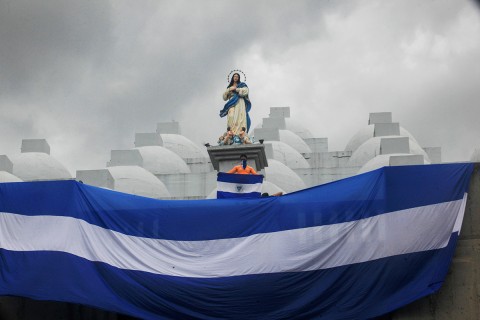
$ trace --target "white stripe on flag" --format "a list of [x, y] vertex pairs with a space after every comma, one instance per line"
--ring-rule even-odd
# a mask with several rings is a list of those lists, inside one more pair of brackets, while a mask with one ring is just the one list
[[66, 252], [93, 261], [100, 261], [122, 269], [137, 270], [160, 274], [185, 277], [199, 277], [204, 278], [267, 273], [318, 270], [373, 260], [396, 255], [442, 248], [447, 245], [458, 215], [462, 214], [464, 200], [454, 201], [388, 213], [356, 221], [336, 224], [252, 235], [248, 237], [202, 241], [179, 241], [154, 239], [131, 236], [99, 227], [75, 218], [55, 216], [29, 216], [7, 213], [0, 213], [0, 247], [8, 250], [19, 251], [57, 251]]
[[465, 211], [468, 195], [469, 194], [465, 193], [462, 202], [460, 210], [459, 208], [459, 213], [456, 220], [454, 227], [453, 232], [458, 232], [460, 236], [460, 232], [462, 225]]
[[240, 193], [238, 194], [255, 193], [253, 192], [261, 193], [262, 183], [251, 184], [247, 184], [231, 183], [218, 181], [217, 184], [217, 189], [219, 192]]

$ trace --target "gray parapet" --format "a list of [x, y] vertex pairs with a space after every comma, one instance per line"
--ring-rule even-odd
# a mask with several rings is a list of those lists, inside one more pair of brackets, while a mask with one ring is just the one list
[[380, 143], [380, 154], [385, 155], [383, 154], [405, 153], [410, 153], [409, 142], [409, 138], [407, 137], [392, 137], [390, 138], [381, 138]]
[[0, 171], [4, 171], [10, 173], [14, 172], [13, 171], [13, 164], [8, 157], [9, 156], [4, 155], [0, 155]]
[[279, 129], [277, 128], [256, 128], [254, 132], [254, 135], [256, 139], [256, 141], [264, 140], [265, 141], [280, 141], [280, 136]]
[[432, 164], [435, 163], [441, 163], [442, 161], [442, 154], [441, 156], [442, 151], [441, 147], [424, 147], [423, 149], [427, 154]]
[[269, 117], [272, 118], [290, 118], [290, 107], [286, 106], [288, 107], [271, 107], [270, 110]]
[[302, 140], [306, 141], [305, 142], [310, 148], [313, 154], [314, 153], [321, 153], [328, 152], [328, 138], [307, 138]]
[[[311, 168], [318, 168], [320, 169], [327, 168], [334, 171], [337, 170], [340, 172], [344, 172], [344, 167], [350, 167], [349, 160], [352, 154], [352, 151], [332, 151], [329, 152], [312, 153], [311, 157], [307, 160]], [[352, 173], [348, 175], [340, 174], [341, 178], [344, 178], [355, 175], [361, 167], [357, 166], [353, 166], [351, 170], [347, 171]], [[333, 181], [332, 179], [327, 182]]]
[[180, 131], [180, 127], [178, 122], [174, 121], [170, 122], [163, 122], [157, 123], [157, 128], [156, 132], [160, 134], [181, 134]]
[[368, 124], [387, 123], [391, 123], [392, 121], [392, 113], [390, 112], [379, 112], [375, 113], [370, 113], [369, 116], [369, 122]]
[[118, 166], [136, 166], [143, 167], [143, 158], [138, 150], [132, 149], [134, 150], [111, 150], [111, 160], [107, 163], [107, 167]]
[[134, 143], [135, 147], [152, 146], [163, 146], [163, 141], [160, 133], [136, 133], [135, 136], [135, 141]]
[[281, 118], [280, 117], [276, 118], [263, 118], [262, 124], [262, 128], [268, 128], [283, 129], [281, 130], [286, 129], [286, 123], [285, 118]]
[[425, 297], [390, 314], [384, 319], [401, 320], [480, 320], [480, 163], [475, 163], [472, 177], [470, 181], [469, 191], [464, 218], [460, 235], [457, 246], [449, 272], [441, 289], [435, 294]]
[[22, 140], [21, 151], [22, 153], [33, 152], [38, 152], [43, 153], [50, 154], [50, 147], [46, 139], [24, 139]]
[[274, 159], [273, 145], [270, 143], [265, 143], [264, 146], [265, 154], [267, 159]]
[[161, 174], [155, 176], [165, 184], [171, 195], [171, 199], [205, 199], [217, 185], [217, 171], [212, 171], [210, 172], [183, 174], [177, 174], [173, 175], [169, 174]]
[[419, 165], [424, 164], [424, 159], [423, 155], [418, 155], [414, 154], [416, 155], [394, 155], [390, 156], [389, 161], [389, 165], [392, 166], [413, 165]]
[[400, 134], [400, 128], [399, 123], [375, 123], [374, 126], [374, 132], [373, 136], [375, 137], [388, 136], [399, 136]]
[[86, 184], [110, 189], [114, 189], [114, 180], [108, 169], [101, 169], [97, 170], [78, 170], [76, 173], [76, 180], [82, 182]]

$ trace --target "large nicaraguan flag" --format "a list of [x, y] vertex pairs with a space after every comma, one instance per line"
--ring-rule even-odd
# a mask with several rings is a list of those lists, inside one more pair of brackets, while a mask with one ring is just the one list
[[230, 198], [258, 198], [261, 196], [261, 192], [263, 180], [263, 175], [239, 174], [231, 174], [219, 172], [217, 176], [217, 199]]
[[443, 282], [453, 255], [465, 208], [466, 195], [473, 164], [443, 164], [386, 168], [279, 197], [252, 199], [169, 201], [154, 200], [93, 187], [72, 181], [0, 183], [0, 294], [79, 303], [146, 319], [366, 319], [384, 314], [438, 290]]

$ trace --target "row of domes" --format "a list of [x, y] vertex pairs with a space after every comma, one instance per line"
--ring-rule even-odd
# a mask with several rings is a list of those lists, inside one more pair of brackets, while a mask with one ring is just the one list
[[[109, 183], [97, 185], [120, 191], [157, 198], [169, 198], [174, 195], [160, 178], [169, 175], [203, 175], [204, 179], [210, 179], [212, 170], [207, 153], [203, 146], [199, 146], [180, 134], [178, 129], [171, 131], [163, 129], [160, 124], [156, 132], [135, 135], [135, 147], [128, 150], [113, 150], [111, 159], [106, 168], [84, 172], [77, 171], [77, 180], [80, 173], [85, 177], [103, 175]], [[263, 189], [270, 193], [279, 191], [290, 192], [305, 188], [306, 184], [296, 172], [306, 172], [313, 175], [315, 162], [306, 160], [316, 152], [325, 152], [328, 156], [328, 151], [313, 150], [310, 143], [313, 138], [310, 132], [294, 121], [288, 118], [289, 114], [288, 108], [288, 116], [275, 114], [269, 118], [264, 119], [263, 124], [255, 128], [254, 134], [257, 140], [263, 134], [267, 135], [272, 134], [273, 139], [264, 139], [267, 152], [269, 166], [265, 168], [266, 180]], [[345, 165], [361, 172], [372, 170], [385, 165], [390, 165], [393, 157], [413, 159], [422, 163], [431, 163], [430, 157], [409, 132], [388, 118], [379, 121], [371, 116], [370, 123], [351, 138], [344, 151], [350, 158]], [[42, 145], [32, 149], [24, 148], [22, 143], [22, 153], [8, 157], [11, 162], [11, 170], [2, 170], [0, 157], [0, 182], [72, 179], [71, 175], [61, 163], [49, 155], [49, 146]], [[214, 189], [205, 193], [210, 196], [215, 193]], [[277, 108], [276, 112], [286, 112], [284, 108]], [[389, 148], [394, 148], [386, 154], [381, 153]], [[45, 144], [45, 139], [37, 142]], [[48, 150], [48, 152], [38, 152], [38, 150]]]
[[[142, 163], [123, 165], [116, 163], [112, 164], [114, 151], [112, 151], [112, 159], [106, 169], [115, 182], [112, 189], [119, 191], [157, 198], [169, 198], [171, 195], [164, 183], [154, 175], [190, 174], [191, 170], [186, 161], [193, 159], [208, 164], [209, 160], [204, 150], [185, 137], [177, 134], [161, 134], [163, 145], [135, 147], [130, 150], [123, 150], [139, 153]], [[0, 171], [0, 182], [7, 182], [51, 180], [64, 180], [73, 178], [66, 168], [58, 161], [47, 153], [22, 150], [25, 152], [9, 157], [13, 168], [12, 172]], [[269, 179], [264, 186], [265, 192], [275, 192], [279, 191], [290, 192], [305, 188], [305, 185], [299, 176], [290, 168], [305, 168], [310, 167], [305, 159], [292, 147], [282, 142], [271, 141], [274, 159], [269, 160], [270, 166], [264, 170]], [[42, 138], [38, 143], [47, 143]]]

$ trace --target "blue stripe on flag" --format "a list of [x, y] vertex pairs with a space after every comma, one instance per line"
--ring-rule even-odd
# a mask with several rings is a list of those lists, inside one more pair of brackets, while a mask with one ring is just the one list
[[17, 295], [42, 300], [52, 300], [78, 303], [118, 312], [145, 319], [184, 319], [189, 318], [212, 319], [224, 318], [239, 319], [314, 319], [368, 319], [384, 314], [438, 290], [443, 282], [454, 251], [458, 235], [454, 232], [446, 248], [401, 255], [340, 267], [316, 271], [264, 274], [218, 278], [185, 278], [157, 275], [145, 272], [118, 269], [103, 263], [93, 262], [65, 253], [48, 251], [28, 252], [16, 252], [0, 249], [1, 275], [0, 295]]
[[211, 200], [163, 201], [125, 194], [86, 185], [73, 181], [56, 181], [0, 184], [0, 211], [34, 216], [39, 215], [68, 216], [84, 220], [89, 223], [130, 235], [151, 238], [179, 240], [204, 240], [243, 237], [254, 234], [302, 228], [346, 222], [370, 217], [394, 211], [461, 199], [467, 189], [473, 165], [466, 163], [395, 167], [387, 167], [371, 172], [279, 197], [259, 199], [255, 201], [246, 201], [242, 199], [225, 201]]
[[227, 192], [217, 191], [217, 199], [233, 199], [237, 198], [248, 199], [254, 199], [262, 197], [260, 192], [254, 192], [245, 194], [239, 193], [233, 193]]
[[263, 181], [263, 175], [238, 174], [231, 174], [220, 172], [217, 175], [217, 181], [233, 183], [249, 184], [253, 184], [262, 183]]

